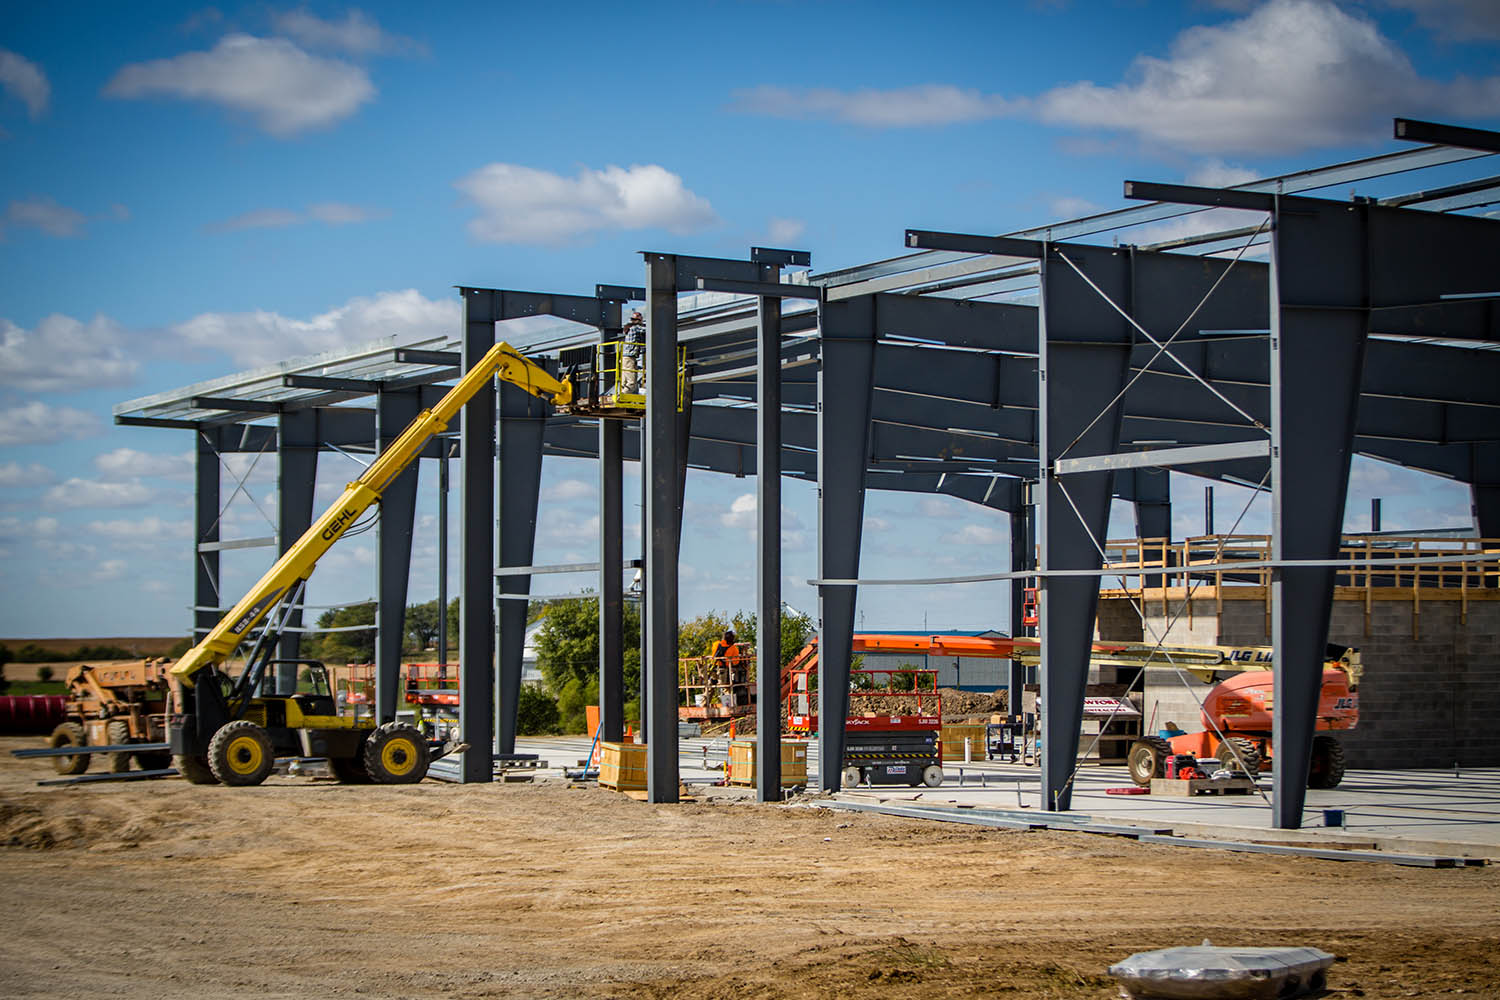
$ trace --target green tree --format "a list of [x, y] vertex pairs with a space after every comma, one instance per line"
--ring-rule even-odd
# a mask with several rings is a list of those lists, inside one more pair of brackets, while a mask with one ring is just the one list
[[[318, 641], [313, 646], [317, 654], [308, 653], [309, 658], [319, 658], [331, 663], [371, 663], [374, 659], [376, 632], [372, 627], [354, 631], [325, 633], [317, 637]], [[322, 629], [354, 626], [373, 626], [376, 618], [376, 603], [369, 602], [326, 611], [317, 619], [317, 626]], [[304, 649], [309, 645], [304, 638]]]
[[407, 606], [405, 618], [405, 629], [408, 648], [415, 652], [419, 653], [435, 643], [441, 626], [438, 603], [436, 599], [428, 602]]
[[565, 683], [557, 698], [560, 731], [566, 734], [585, 733], [587, 729], [586, 706], [597, 699], [597, 682], [593, 685], [587, 685], [584, 680], [574, 677]]
[[[568, 681], [577, 680], [589, 704], [595, 700], [598, 684], [598, 609], [596, 600], [587, 598], [571, 598], [548, 602], [540, 619], [543, 623], [535, 639], [538, 667], [550, 691], [561, 696]], [[640, 659], [640, 614], [636, 604], [626, 602], [623, 613], [624, 651], [624, 677], [627, 700], [639, 694]]]
[[51, 681], [54, 675], [54, 671], [52, 667], [48, 665], [44, 665], [38, 668], [37, 673], [38, 680], [45, 683]]
[[519, 694], [517, 710], [517, 732], [521, 735], [545, 735], [559, 731], [560, 719], [557, 702], [541, 687], [532, 685], [523, 685]]
[[[781, 624], [780, 658], [782, 667], [786, 666], [807, 643], [816, 631], [813, 620], [807, 615], [783, 612]], [[739, 645], [748, 654], [754, 654], [758, 635], [757, 617], [754, 613], [738, 612], [732, 618], [729, 625], [736, 633]], [[706, 649], [694, 655], [706, 655], [710, 650]], [[714, 633], [713, 640], [719, 638], [719, 633]], [[724, 626], [720, 626], [720, 634]]]

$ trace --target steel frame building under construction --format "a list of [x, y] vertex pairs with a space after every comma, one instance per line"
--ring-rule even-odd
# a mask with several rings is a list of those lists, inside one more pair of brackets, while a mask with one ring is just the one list
[[[962, 580], [867, 580], [858, 575], [865, 490], [943, 493], [1010, 514], [1012, 563], [978, 579], [1038, 578], [1045, 726], [1040, 778], [1048, 809], [1068, 809], [1110, 504], [1114, 496], [1134, 503], [1141, 537], [1171, 535], [1167, 469], [1254, 486], [1271, 494], [1271, 640], [1275, 650], [1273, 824], [1294, 829], [1301, 821], [1351, 457], [1361, 454], [1469, 483], [1481, 536], [1500, 537], [1500, 221], [1472, 213], [1500, 200], [1500, 176], [1484, 173], [1500, 134], [1398, 119], [1395, 134], [1416, 147], [1222, 189], [1126, 181], [1133, 207], [999, 237], [908, 230], [906, 255], [838, 271], [808, 272], [805, 252], [755, 249], [745, 261], [645, 252], [643, 287], [598, 286], [592, 296], [462, 287], [463, 327], [456, 337], [306, 358], [118, 405], [116, 423], [192, 430], [198, 447], [195, 624], [200, 637], [236, 595], [219, 593], [219, 552], [256, 542], [219, 537], [221, 455], [275, 449], [279, 463], [279, 544], [289, 546], [310, 524], [319, 451], [380, 448], [495, 342], [498, 322], [542, 315], [568, 321], [509, 341], [535, 359], [618, 336], [628, 303], [645, 302], [647, 410], [639, 424], [553, 415], [542, 401], [508, 384], [469, 403], [456, 442], [439, 438], [424, 457], [460, 457], [462, 606], [459, 642], [464, 781], [492, 780], [491, 748], [512, 753], [530, 577], [561, 568], [531, 565], [543, 456], [597, 458], [601, 494], [598, 573], [602, 738], [618, 741], [624, 727], [622, 462], [644, 460], [643, 709], [651, 802], [678, 799], [678, 551], [687, 467], [757, 477], [759, 691], [779, 691], [781, 476], [818, 484], [819, 717], [845, 718], [857, 588], [876, 585], [951, 585]], [[383, 499], [378, 546], [377, 710], [383, 720], [395, 714], [417, 479], [413, 464]], [[1142, 246], [1129, 244], [1133, 228], [1215, 208], [1253, 212], [1249, 226]], [[758, 704], [759, 798], [779, 799], [778, 702], [766, 696]], [[842, 760], [843, 727], [825, 725], [819, 735], [822, 761]], [[1317, 196], [1359, 184], [1393, 192], [1378, 198]], [[678, 348], [687, 351], [685, 402], [678, 408]], [[841, 768], [824, 766], [821, 787], [837, 790]], [[1020, 587], [1012, 583], [1011, 622], [1020, 621]]]

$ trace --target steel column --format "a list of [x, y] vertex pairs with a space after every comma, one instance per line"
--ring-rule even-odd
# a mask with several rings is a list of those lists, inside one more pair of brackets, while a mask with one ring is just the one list
[[645, 541], [646, 587], [643, 623], [647, 656], [643, 664], [643, 720], [649, 727], [647, 758], [648, 800], [656, 803], [679, 802], [678, 720], [678, 513], [682, 487], [677, 400], [677, 295], [676, 256], [650, 253], [646, 254], [647, 404], [644, 445], [647, 535]]
[[623, 494], [622, 421], [599, 419], [600, 546], [599, 611], [599, 672], [600, 740], [617, 743], [623, 738], [625, 692], [623, 666]]
[[[758, 298], [757, 361], [757, 433], [756, 456], [757, 498], [757, 566], [756, 727], [757, 801], [766, 802], [781, 801], [781, 584], [781, 389], [780, 348], [781, 298], [762, 296]], [[762, 265], [762, 281], [777, 282], [780, 277], [780, 266]]]
[[[285, 412], [279, 415], [277, 431], [278, 469], [278, 554], [282, 554], [306, 532], [312, 520], [318, 451], [316, 410]], [[280, 638], [279, 655], [286, 659], [296, 659], [300, 653], [301, 633], [289, 630]], [[297, 671], [296, 665], [283, 665], [277, 669], [278, 690], [294, 690]], [[293, 628], [301, 627], [304, 620], [303, 611], [297, 609], [286, 621]]]
[[[1058, 458], [1111, 454], [1118, 451], [1122, 408], [1117, 404], [1089, 426], [1123, 384], [1129, 368], [1130, 340], [1127, 324], [1056, 252], [1043, 248], [1039, 316], [1039, 446], [1038, 535], [1041, 541], [1039, 568], [1043, 571], [1066, 569], [1099, 570], [1103, 560], [1094, 540], [1106, 536], [1112, 492], [1112, 473], [1105, 470], [1058, 477], [1052, 469]], [[1099, 587], [1096, 577], [1039, 577], [1041, 661], [1042, 789], [1045, 810], [1069, 810]], [[1070, 245], [1066, 253], [1122, 310], [1133, 311], [1131, 260], [1122, 251], [1089, 250]]]
[[[381, 497], [377, 535], [377, 556], [376, 717], [381, 724], [395, 720], [400, 691], [400, 664], [405, 635], [405, 618], [420, 460], [413, 462], [394, 479]], [[421, 409], [419, 393], [412, 391], [381, 391], [377, 398], [377, 435], [380, 450], [385, 450], [417, 416]]]
[[[1011, 533], [1010, 542], [1010, 571], [1021, 572], [1035, 568], [1035, 522], [1029, 504], [1023, 503], [1009, 515]], [[1012, 715], [1022, 715], [1027, 668], [1020, 660], [1009, 660], [1007, 712]], [[1025, 580], [1013, 579], [1009, 582], [1010, 596], [1010, 634], [1014, 637], [1026, 635], [1029, 627], [1024, 626]]]
[[193, 547], [194, 571], [193, 625], [192, 640], [195, 644], [215, 627], [223, 614], [215, 609], [221, 607], [220, 584], [220, 554], [219, 550], [201, 551], [200, 544], [220, 542], [220, 463], [218, 449], [220, 435], [217, 428], [204, 428], [195, 433], [195, 541]]
[[1481, 538], [1500, 538], [1500, 445], [1473, 445], [1471, 494], [1474, 523]]
[[[1271, 380], [1272, 480], [1271, 547], [1273, 560], [1335, 560], [1338, 556], [1356, 424], [1368, 322], [1365, 221], [1363, 207], [1337, 205], [1310, 213], [1277, 212], [1272, 238], [1270, 368]], [[1271, 629], [1274, 663], [1273, 743], [1274, 747], [1273, 802], [1274, 826], [1288, 830], [1301, 827], [1333, 597], [1334, 567], [1273, 568]]]
[[[501, 383], [499, 390], [499, 493], [498, 502], [499, 566], [504, 567], [532, 565], [542, 465], [543, 441], [548, 404], [515, 385]], [[499, 601], [498, 626], [499, 681], [497, 711], [499, 753], [514, 753], [528, 602], [508, 599]], [[498, 587], [501, 594], [529, 594], [530, 576], [499, 576]]]
[[[858, 577], [866, 472], [870, 447], [870, 416], [875, 358], [875, 306], [868, 295], [835, 302], [819, 301], [821, 361], [818, 377], [818, 577], [850, 580]], [[824, 585], [819, 587], [819, 786], [833, 792], [841, 788], [857, 587]]]
[[[465, 406], [461, 418], [460, 487], [461, 514], [459, 663], [460, 685], [460, 731], [470, 748], [462, 754], [461, 778], [465, 782], [488, 782], [493, 779], [494, 635], [495, 499], [496, 395], [492, 387], [476, 394]], [[484, 290], [463, 289], [465, 327], [462, 348], [462, 366], [467, 372], [495, 344], [494, 295]]]
[[1117, 475], [1121, 477], [1130, 476], [1132, 483], [1131, 500], [1135, 516], [1137, 538], [1172, 538], [1172, 518], [1170, 488], [1170, 473], [1167, 469], [1147, 468], [1121, 470]]
[[448, 519], [449, 467], [448, 445], [446, 441], [441, 441], [443, 452], [438, 460], [438, 606], [438, 660], [440, 677], [445, 678], [448, 659], [447, 575], [448, 571], [449, 528]]

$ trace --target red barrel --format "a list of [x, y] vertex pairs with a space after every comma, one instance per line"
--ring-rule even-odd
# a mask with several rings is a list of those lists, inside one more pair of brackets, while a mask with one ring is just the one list
[[21, 734], [48, 734], [65, 719], [67, 697], [62, 695], [20, 695], [16, 696], [0, 696], [0, 734], [14, 735]]

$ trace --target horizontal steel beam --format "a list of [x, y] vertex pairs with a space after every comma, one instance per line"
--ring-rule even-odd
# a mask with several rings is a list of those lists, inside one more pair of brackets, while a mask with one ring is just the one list
[[380, 381], [340, 377], [301, 375], [292, 374], [283, 376], [282, 383], [283, 387], [369, 394], [378, 391], [382, 385]]
[[1494, 153], [1500, 152], [1500, 132], [1462, 127], [1411, 119], [1395, 118], [1393, 130], [1394, 138], [1412, 141], [1471, 149]]
[[1040, 259], [1044, 254], [1044, 244], [1040, 241], [1007, 237], [990, 237], [979, 235], [917, 230], [906, 230], [906, 244], [914, 248], [932, 250], [945, 250], [969, 253], [1016, 257], [1026, 259]]
[[395, 353], [395, 360], [399, 363], [450, 366], [462, 366], [462, 355], [458, 352], [409, 349], [397, 349]]
[[190, 408], [197, 409], [276, 414], [281, 412], [282, 408], [279, 403], [256, 400], [226, 397], [196, 396], [189, 401]]
[[275, 536], [263, 536], [250, 538], [204, 542], [200, 542], [197, 547], [199, 552], [211, 552], [262, 547], [272, 547], [276, 545], [278, 540]]
[[[560, 564], [525, 566], [503, 566], [495, 568], [494, 575], [498, 577], [525, 576], [549, 574], [596, 572], [602, 568], [598, 562], [588, 563]], [[639, 568], [642, 564], [640, 559], [625, 560], [623, 564], [625, 568]]]
[[774, 265], [784, 267], [811, 267], [811, 251], [755, 247], [751, 247], [750, 260], [756, 264]]
[[823, 292], [819, 286], [753, 281], [745, 281], [699, 276], [696, 284], [699, 290], [715, 291], [758, 296], [818, 300]]
[[638, 286], [625, 286], [609, 284], [596, 284], [596, 297], [601, 300], [618, 302], [635, 301], [645, 301], [645, 288]]
[[1060, 475], [1152, 467], [1158, 467], [1270, 457], [1270, 441], [1263, 440], [1178, 448], [1168, 448], [1057, 460], [1054, 464], [1055, 473]]

